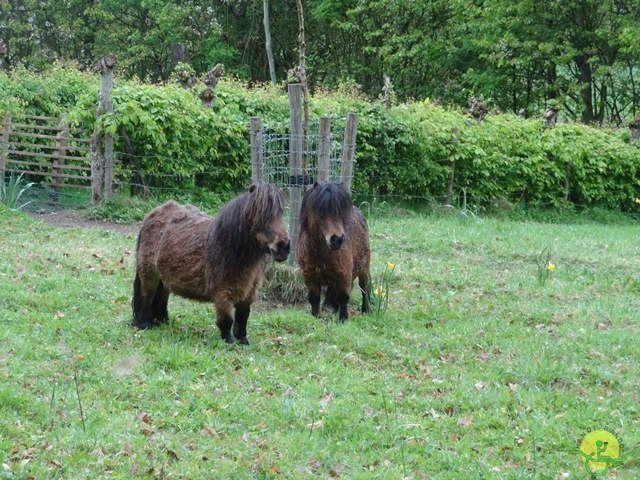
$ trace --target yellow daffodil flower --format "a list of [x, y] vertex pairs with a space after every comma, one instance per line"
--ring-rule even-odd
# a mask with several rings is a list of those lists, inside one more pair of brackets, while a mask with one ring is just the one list
[[394, 269], [395, 265], [395, 263], [393, 263], [389, 261], [388, 261], [387, 265], [390, 270]]
[[555, 270], [556, 267], [555, 264], [554, 264], [550, 262], [547, 267], [548, 270], [551, 271]]

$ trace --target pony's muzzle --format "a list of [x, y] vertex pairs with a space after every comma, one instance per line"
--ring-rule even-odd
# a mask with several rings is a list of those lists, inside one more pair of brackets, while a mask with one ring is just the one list
[[331, 250], [339, 250], [342, 246], [344, 242], [345, 238], [344, 234], [342, 235], [333, 235], [331, 236], [329, 241], [329, 245], [328, 245]]
[[282, 261], [286, 260], [290, 252], [290, 239], [282, 240], [277, 242], [275, 250], [272, 251], [273, 258], [277, 261]]

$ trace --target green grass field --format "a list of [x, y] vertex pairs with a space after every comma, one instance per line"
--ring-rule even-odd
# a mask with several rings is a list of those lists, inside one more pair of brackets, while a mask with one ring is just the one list
[[379, 278], [389, 262], [395, 263], [386, 313], [353, 316], [346, 324], [311, 318], [307, 304], [273, 309], [258, 303], [248, 322], [250, 347], [226, 346], [219, 337], [211, 306], [171, 297], [169, 325], [139, 333], [129, 327], [131, 286], [134, 273], [135, 237], [96, 229], [55, 229], [21, 213], [0, 210], [0, 478], [200, 478], [571, 479], [590, 478], [577, 447], [589, 432], [607, 429], [621, 444], [619, 458], [632, 453], [621, 465], [612, 465], [602, 478], [635, 479], [640, 477], [640, 225], [550, 224], [461, 216], [423, 216], [400, 210], [370, 217], [374, 277]]

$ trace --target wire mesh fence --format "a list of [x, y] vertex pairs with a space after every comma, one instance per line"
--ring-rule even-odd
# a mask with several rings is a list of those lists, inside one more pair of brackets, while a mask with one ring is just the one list
[[[171, 173], [172, 166], [184, 160], [179, 153], [172, 155], [146, 155], [136, 153], [145, 151], [144, 143], [129, 139], [131, 146], [127, 149], [123, 138], [115, 137], [117, 163], [113, 166], [114, 190], [117, 194], [150, 197], [159, 201], [171, 198], [184, 202], [188, 201], [213, 210], [248, 187], [251, 182], [251, 165], [248, 145], [244, 152], [217, 152], [215, 157], [199, 161], [193, 172]], [[279, 185], [289, 198], [293, 187], [304, 191], [320, 178], [339, 180], [343, 178], [342, 161], [344, 149], [356, 149], [355, 143], [344, 145], [344, 118], [331, 118], [332, 130], [327, 140], [328, 167], [320, 167], [319, 154], [324, 140], [319, 132], [318, 121], [311, 122], [309, 136], [296, 138], [288, 132], [288, 124], [262, 130], [260, 141], [263, 149], [261, 164], [264, 180]], [[23, 194], [24, 209], [33, 212], [45, 212], [68, 208], [85, 208], [91, 205], [90, 192], [77, 188], [51, 187], [51, 179], [24, 173], [23, 182], [31, 186]], [[377, 206], [402, 204], [420, 208], [438, 207], [445, 203], [444, 183], [441, 192], [425, 192], [424, 195], [389, 193], [377, 191], [355, 191], [355, 204], [369, 210]], [[456, 186], [453, 193], [452, 208], [462, 210], [487, 207], [486, 201], [481, 207], [474, 197], [473, 187]], [[508, 209], [527, 205], [526, 184], [523, 190], [496, 200], [496, 207]], [[565, 195], [577, 210], [591, 206], [575, 200], [581, 193], [573, 185], [568, 185]], [[299, 154], [303, 160], [299, 176], [292, 175], [290, 161], [291, 154]], [[383, 183], [377, 172], [369, 168], [366, 181], [373, 186]], [[409, 158], [393, 158], [388, 161], [398, 167], [417, 160]], [[538, 208], [556, 207], [557, 203], [538, 201], [534, 205]], [[355, 164], [356, 174], [360, 176], [358, 186], [362, 184], [362, 170]], [[611, 196], [617, 196], [624, 190], [611, 189]], [[497, 190], [501, 190], [502, 179], [495, 179]], [[450, 160], [430, 161], [446, 166]], [[5, 172], [4, 183], [10, 182], [10, 172]], [[511, 174], [505, 170], [502, 174], [505, 179]], [[384, 164], [386, 159], [380, 158], [379, 163]], [[287, 219], [293, 214], [287, 211]], [[7, 165], [12, 165], [10, 156]]]
[[[320, 166], [318, 160], [319, 134], [314, 133], [307, 136], [307, 148], [298, 152], [303, 159], [302, 173], [305, 177], [302, 182], [297, 178], [291, 178], [290, 156], [297, 152], [291, 150], [291, 135], [267, 130], [262, 134], [263, 156], [263, 177], [266, 182], [274, 183], [285, 189], [304, 183], [311, 184], [320, 178], [326, 177], [331, 181], [337, 181], [341, 180], [343, 137], [342, 132], [330, 135], [328, 170]], [[295, 144], [304, 145], [304, 139], [300, 142], [292, 142]], [[355, 143], [350, 146], [355, 149]]]

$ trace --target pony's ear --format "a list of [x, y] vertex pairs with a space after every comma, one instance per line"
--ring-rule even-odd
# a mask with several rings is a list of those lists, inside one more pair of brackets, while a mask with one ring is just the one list
[[314, 188], [313, 186], [314, 190], [318, 185], [319, 183], [317, 180], [314, 184]]
[[252, 184], [250, 188], [249, 189], [249, 193], [251, 193], [255, 191], [257, 187], [257, 185], [256, 184]]

